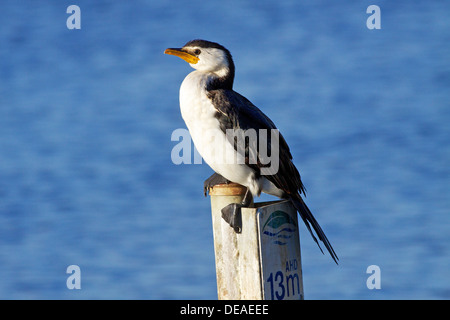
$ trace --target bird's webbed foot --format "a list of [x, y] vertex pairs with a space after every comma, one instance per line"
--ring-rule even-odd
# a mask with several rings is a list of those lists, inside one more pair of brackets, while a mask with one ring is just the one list
[[231, 182], [219, 174], [218, 173], [214, 173], [214, 174], [204, 181], [204, 192], [205, 198], [208, 194], [209, 189], [218, 184], [228, 184]]
[[224, 220], [233, 228], [236, 233], [241, 233], [242, 229], [242, 220], [241, 209], [243, 205], [239, 203], [231, 203], [222, 209], [222, 219]]
[[242, 229], [242, 225], [241, 208], [250, 206], [253, 200], [251, 192], [247, 189], [245, 196], [241, 203], [232, 203], [228, 205], [221, 210], [222, 214], [222, 218], [234, 229], [236, 233], [241, 233]]

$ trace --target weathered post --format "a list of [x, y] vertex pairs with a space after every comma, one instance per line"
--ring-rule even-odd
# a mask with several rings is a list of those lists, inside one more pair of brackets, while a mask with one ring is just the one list
[[221, 209], [231, 203], [241, 203], [247, 188], [237, 184], [217, 184], [209, 190], [211, 200], [218, 297], [220, 299], [247, 300], [259, 300], [266, 299], [271, 300], [304, 299], [297, 213], [289, 201], [277, 201], [253, 204], [253, 208], [242, 208], [241, 213], [242, 226], [240, 234], [236, 232], [222, 217]]

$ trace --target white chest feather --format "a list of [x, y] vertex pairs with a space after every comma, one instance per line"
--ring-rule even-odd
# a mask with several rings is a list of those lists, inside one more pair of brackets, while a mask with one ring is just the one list
[[236, 152], [232, 144], [229, 143], [224, 133], [220, 128], [220, 124], [216, 116], [217, 111], [208, 97], [206, 89], [206, 84], [209, 79], [209, 74], [195, 71], [187, 76], [183, 82], [180, 89], [180, 104], [182, 116], [187, 126], [195, 146], [205, 161], [212, 169], [226, 177], [230, 180], [235, 182], [226, 171], [231, 170], [236, 171]]
[[210, 100], [206, 94], [206, 84], [208, 80], [208, 76], [206, 74], [196, 71], [189, 74], [184, 80], [180, 89], [180, 107], [182, 116], [187, 126], [196, 147], [201, 154], [204, 154], [205, 148], [208, 143], [208, 136], [215, 135], [214, 131], [219, 129], [219, 123], [216, 117], [215, 118], [216, 111]]

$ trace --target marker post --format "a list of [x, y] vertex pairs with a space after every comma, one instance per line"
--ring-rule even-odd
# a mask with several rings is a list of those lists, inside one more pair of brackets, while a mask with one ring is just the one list
[[209, 190], [211, 200], [218, 297], [219, 300], [298, 300], [304, 298], [297, 212], [288, 200], [256, 203], [253, 208], [241, 208], [242, 231], [238, 234], [222, 217], [221, 209], [231, 203], [241, 203], [247, 188], [237, 184], [217, 184]]

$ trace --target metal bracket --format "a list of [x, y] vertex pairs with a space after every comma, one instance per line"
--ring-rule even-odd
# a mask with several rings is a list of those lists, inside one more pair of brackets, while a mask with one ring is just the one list
[[222, 218], [233, 228], [236, 233], [241, 233], [242, 229], [242, 222], [241, 209], [242, 205], [234, 203], [228, 205], [221, 210], [222, 214]]

